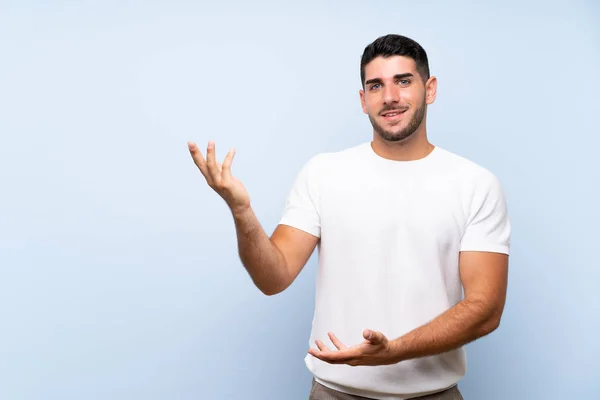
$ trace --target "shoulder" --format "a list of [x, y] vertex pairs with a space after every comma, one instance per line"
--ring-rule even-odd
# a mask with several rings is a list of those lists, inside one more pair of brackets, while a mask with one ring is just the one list
[[365, 143], [335, 151], [317, 153], [307, 160], [304, 165], [304, 169], [314, 172], [314, 171], [322, 173], [329, 171], [338, 167], [356, 163], [357, 159], [364, 155]]
[[454, 152], [438, 147], [440, 163], [447, 172], [457, 177], [459, 182], [476, 186], [483, 186], [498, 185], [499, 181], [496, 175], [488, 168]]

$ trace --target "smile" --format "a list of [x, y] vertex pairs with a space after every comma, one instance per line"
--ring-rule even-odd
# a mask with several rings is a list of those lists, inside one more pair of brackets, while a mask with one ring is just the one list
[[394, 111], [389, 111], [382, 114], [381, 114], [383, 118], [387, 121], [395, 121], [401, 119], [406, 110], [401, 111], [397, 110], [392, 110]]

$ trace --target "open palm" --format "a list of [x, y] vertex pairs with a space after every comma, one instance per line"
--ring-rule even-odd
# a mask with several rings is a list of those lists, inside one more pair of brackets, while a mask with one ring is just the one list
[[250, 196], [241, 181], [231, 174], [231, 166], [235, 153], [235, 149], [231, 149], [227, 154], [222, 164], [216, 161], [215, 149], [215, 145], [211, 140], [208, 144], [205, 160], [195, 143], [189, 141], [188, 146], [191, 155], [195, 163], [205, 178], [209, 186], [222, 197], [234, 213], [241, 212], [250, 207]]

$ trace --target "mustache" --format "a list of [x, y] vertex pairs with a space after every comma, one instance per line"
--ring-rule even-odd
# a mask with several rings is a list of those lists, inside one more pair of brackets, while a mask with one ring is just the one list
[[393, 107], [387, 106], [388, 107], [384, 107], [379, 113], [379, 115], [380, 115], [387, 112], [392, 111], [404, 112], [404, 111], [408, 110], [408, 107], [401, 108], [397, 107]]

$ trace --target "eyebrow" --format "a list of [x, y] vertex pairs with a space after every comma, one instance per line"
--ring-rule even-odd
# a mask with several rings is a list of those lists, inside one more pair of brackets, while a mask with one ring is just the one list
[[[402, 79], [405, 78], [409, 77], [413, 77], [415, 76], [411, 73], [405, 73], [401, 74], [397, 74], [393, 76], [394, 80]], [[368, 85], [374, 83], [382, 83], [382, 80], [379, 78], [372, 78], [374, 79], [367, 80], [364, 85]]]

